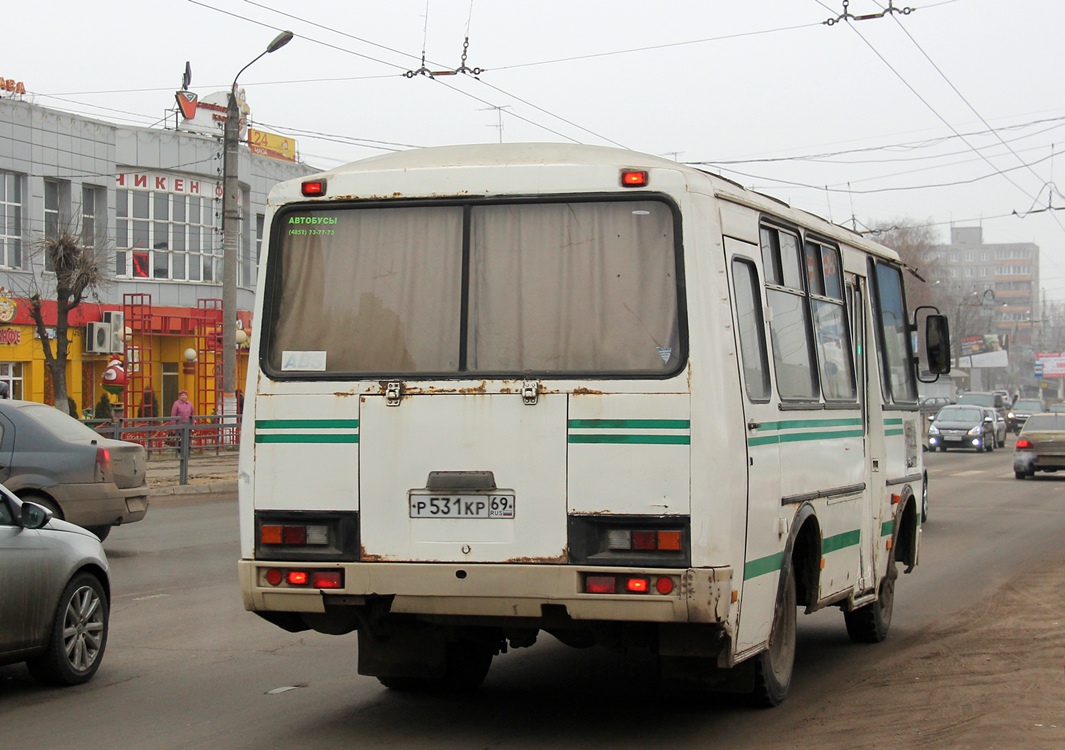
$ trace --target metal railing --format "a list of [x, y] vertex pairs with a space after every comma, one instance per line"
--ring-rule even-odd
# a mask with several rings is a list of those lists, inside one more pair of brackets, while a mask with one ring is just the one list
[[181, 422], [173, 418], [116, 418], [109, 420], [82, 420], [85, 424], [104, 436], [140, 444], [145, 447], [149, 461], [154, 458], [179, 459], [180, 485], [188, 484], [188, 462], [198, 456], [209, 456], [236, 455], [239, 451], [241, 424], [241, 415], [193, 417], [190, 422]]

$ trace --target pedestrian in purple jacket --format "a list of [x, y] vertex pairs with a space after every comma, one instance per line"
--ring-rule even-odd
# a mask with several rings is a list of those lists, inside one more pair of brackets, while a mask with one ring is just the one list
[[190, 422], [194, 411], [193, 404], [188, 400], [188, 391], [180, 390], [178, 400], [174, 402], [171, 411], [171, 417], [176, 418], [179, 423], [185, 423]]

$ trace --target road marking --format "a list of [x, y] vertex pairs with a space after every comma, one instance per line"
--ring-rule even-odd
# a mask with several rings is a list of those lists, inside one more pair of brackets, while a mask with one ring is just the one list
[[957, 477], [976, 475], [983, 474], [986, 470], [979, 469], [981, 470], [970, 470], [948, 474], [950, 475], [948, 476]]

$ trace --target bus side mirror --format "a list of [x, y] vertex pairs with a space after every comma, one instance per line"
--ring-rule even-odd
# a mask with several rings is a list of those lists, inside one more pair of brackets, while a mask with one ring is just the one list
[[925, 341], [927, 365], [930, 372], [939, 375], [949, 374], [951, 367], [949, 324], [946, 315], [932, 314], [926, 317], [925, 324]]

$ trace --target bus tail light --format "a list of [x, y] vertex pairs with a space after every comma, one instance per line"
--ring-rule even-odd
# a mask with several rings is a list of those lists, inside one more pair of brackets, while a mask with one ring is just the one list
[[584, 592], [591, 594], [649, 594], [653, 592], [662, 595], [672, 594], [676, 587], [676, 583], [672, 577], [668, 576], [655, 577], [650, 575], [589, 574], [584, 576]]
[[678, 530], [630, 529], [617, 528], [607, 531], [607, 545], [609, 550], [616, 551], [682, 551], [682, 532]]
[[315, 589], [342, 589], [344, 585], [343, 571], [336, 569], [325, 570], [264, 568], [259, 570], [260, 585], [268, 585], [272, 587], [289, 587]]
[[265, 545], [308, 546], [320, 546], [329, 544], [328, 527], [324, 525], [264, 524], [260, 527], [261, 543]]
[[631, 170], [622, 170], [620, 181], [622, 187], [646, 187], [649, 182], [649, 176], [647, 171]]

